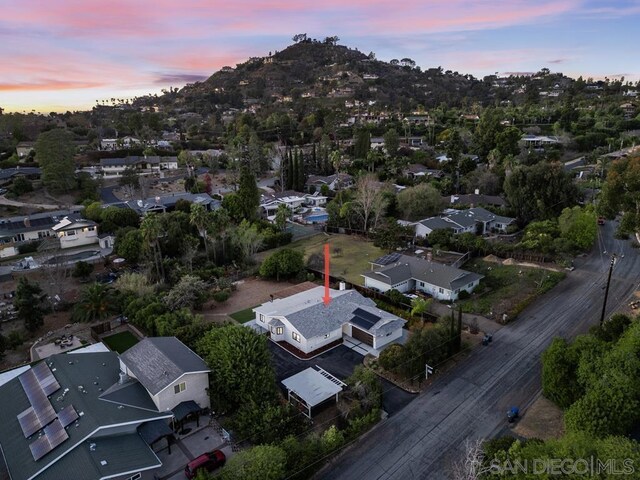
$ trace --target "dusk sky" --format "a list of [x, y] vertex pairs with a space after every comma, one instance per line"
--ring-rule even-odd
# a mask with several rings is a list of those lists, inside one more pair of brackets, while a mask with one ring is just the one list
[[374, 51], [381, 60], [410, 57], [422, 68], [438, 66], [480, 77], [493, 72], [535, 72], [544, 66], [571, 76], [614, 77], [624, 75], [627, 80], [640, 80], [640, 0], [405, 0], [397, 2], [386, 0], [232, 0], [0, 0], [0, 106], [9, 111], [61, 111], [91, 108], [97, 99], [132, 97], [203, 79], [225, 65], [230, 65], [286, 47], [295, 33], [306, 33], [313, 38], [337, 35], [341, 44], [366, 52]]

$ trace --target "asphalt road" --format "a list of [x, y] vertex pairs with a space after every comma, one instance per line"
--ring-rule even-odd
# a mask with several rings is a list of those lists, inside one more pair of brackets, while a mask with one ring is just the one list
[[455, 368], [435, 381], [430, 388], [398, 413], [374, 428], [369, 434], [347, 449], [319, 473], [317, 478], [330, 480], [450, 479], [452, 463], [461, 458], [466, 439], [491, 438], [505, 427], [507, 409], [514, 404], [524, 410], [540, 390], [540, 355], [555, 336], [569, 338], [583, 332], [599, 321], [611, 252], [620, 257], [614, 268], [607, 307], [608, 315], [628, 301], [640, 280], [640, 251], [631, 247], [630, 242], [613, 239], [614, 223], [609, 221], [600, 230], [600, 237], [590, 256], [575, 261], [576, 269], [561, 283], [524, 311], [517, 320], [496, 332], [493, 343], [485, 348], [478, 348]]

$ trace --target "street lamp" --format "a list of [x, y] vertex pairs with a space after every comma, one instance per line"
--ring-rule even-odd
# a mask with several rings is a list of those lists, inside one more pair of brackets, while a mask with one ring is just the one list
[[600, 325], [602, 326], [604, 322], [606, 306], [612, 273], [616, 258], [616, 254], [613, 254], [611, 260], [608, 275], [606, 287], [605, 291], [603, 304], [600, 321]]

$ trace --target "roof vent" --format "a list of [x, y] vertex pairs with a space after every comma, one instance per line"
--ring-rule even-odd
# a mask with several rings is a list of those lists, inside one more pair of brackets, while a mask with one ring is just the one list
[[96, 444], [94, 443], [90, 443], [89, 446], [89, 450], [91, 451], [95, 451], [96, 449]]
[[107, 461], [105, 460], [101, 460], [100, 463], [102, 466], [106, 466], [107, 465]]

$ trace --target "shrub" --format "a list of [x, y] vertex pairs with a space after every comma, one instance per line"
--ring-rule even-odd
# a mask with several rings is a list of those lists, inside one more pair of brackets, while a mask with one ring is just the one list
[[38, 249], [39, 242], [37, 241], [33, 241], [28, 243], [20, 244], [18, 247], [18, 253], [21, 254], [35, 253]]
[[303, 255], [301, 252], [286, 248], [273, 254], [264, 261], [260, 268], [260, 275], [264, 277], [274, 277], [279, 281], [281, 277], [284, 278], [288, 278], [293, 276], [304, 270], [304, 264]]
[[227, 301], [230, 296], [230, 292], [229, 291], [225, 289], [226, 290], [221, 290], [214, 293], [213, 296], [214, 300], [219, 303], [223, 303]]
[[73, 278], [86, 278], [90, 276], [94, 269], [93, 265], [83, 261], [80, 261], [75, 264], [72, 274]]
[[395, 371], [399, 365], [403, 364], [404, 358], [404, 349], [401, 345], [395, 344], [384, 349], [381, 353], [379, 357], [379, 364], [385, 369], [391, 371]]
[[461, 290], [458, 295], [458, 300], [465, 300], [470, 298], [471, 296], [471, 294], [466, 290]]

